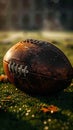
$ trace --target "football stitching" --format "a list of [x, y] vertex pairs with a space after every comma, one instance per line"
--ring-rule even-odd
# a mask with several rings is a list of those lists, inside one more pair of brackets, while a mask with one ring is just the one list
[[25, 75], [29, 73], [29, 72], [27, 68], [29, 67], [25, 66], [25, 67], [22, 65], [14, 63], [16, 62], [11, 62], [11, 60], [8, 65], [9, 71], [12, 73], [17, 75], [18, 76], [22, 76], [22, 74], [25, 78], [27, 76]]
[[[36, 75], [36, 73], [30, 72], [29, 72], [27, 68], [29, 67], [27, 66], [24, 67], [23, 65], [17, 64], [13, 61], [10, 61], [8, 65], [9, 71], [14, 74], [14, 75], [18, 77], [23, 76], [24, 79], [26, 76], [26, 74], [31, 73], [32, 75]], [[56, 77], [51, 76], [53, 77], [50, 76], [49, 78], [48, 75], [43, 75], [45, 74], [38, 73], [38, 76], [46, 78], [48, 77], [48, 79], [54, 79], [55, 81]]]
[[33, 39], [27, 39], [23, 42], [33, 43], [38, 44], [42, 43], [42, 41]]

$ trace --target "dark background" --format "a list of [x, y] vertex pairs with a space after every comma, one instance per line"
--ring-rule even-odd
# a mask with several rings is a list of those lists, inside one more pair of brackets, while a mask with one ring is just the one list
[[65, 30], [72, 31], [73, 29], [73, 0], [0, 0], [0, 30]]

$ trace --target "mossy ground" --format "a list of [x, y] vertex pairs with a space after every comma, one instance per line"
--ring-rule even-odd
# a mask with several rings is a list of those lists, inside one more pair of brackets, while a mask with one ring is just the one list
[[[14, 86], [10, 83], [0, 83], [0, 130], [31, 130], [29, 129], [34, 130], [73, 130], [73, 81], [72, 83], [68, 88], [52, 97], [47, 96], [47, 97], [34, 96], [34, 97], [27, 94], [19, 90]], [[51, 39], [52, 42], [64, 52], [70, 61], [73, 67], [73, 59], [72, 61], [73, 55], [73, 39], [69, 38], [71, 39], [63, 39], [53, 40]], [[17, 40], [12, 43], [5, 44], [1, 44], [0, 42], [0, 74], [4, 73], [2, 63], [3, 57], [8, 49], [19, 40], [19, 39]], [[55, 113], [45, 113], [40, 110], [41, 106], [51, 106], [49, 105], [54, 105], [58, 107], [59, 109], [59, 111]], [[45, 40], [41, 35], [37, 34], [38, 35], [34, 38], [43, 39]], [[47, 38], [46, 40], [50, 40]], [[20, 40], [24, 40], [22, 39], [20, 39]]]

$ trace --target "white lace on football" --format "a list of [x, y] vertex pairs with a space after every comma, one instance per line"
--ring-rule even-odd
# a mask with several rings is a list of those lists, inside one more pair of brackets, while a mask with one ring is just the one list
[[11, 62], [11, 60], [8, 65], [9, 71], [19, 76], [24, 75], [24, 78], [28, 72], [29, 74], [28, 68], [27, 70], [27, 66], [23, 67], [25, 66], [14, 63], [16, 62]]

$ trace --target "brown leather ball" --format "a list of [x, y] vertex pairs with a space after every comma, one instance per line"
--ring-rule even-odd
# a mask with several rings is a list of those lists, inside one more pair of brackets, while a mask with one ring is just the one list
[[17, 87], [27, 93], [37, 95], [48, 95], [57, 93], [59, 91], [64, 89], [68, 86], [69, 86], [73, 77], [73, 69], [68, 59], [60, 49], [59, 49], [51, 43], [48, 42], [31, 39], [27, 39], [27, 40], [20, 42], [16, 44], [8, 50], [5, 56], [4, 55], [3, 64], [4, 70], [10, 81], [12, 83]]

